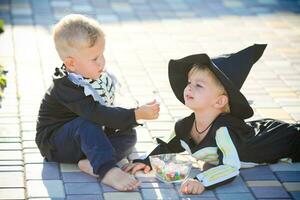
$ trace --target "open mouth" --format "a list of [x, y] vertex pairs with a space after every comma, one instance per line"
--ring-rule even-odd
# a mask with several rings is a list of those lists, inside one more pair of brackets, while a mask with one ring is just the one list
[[186, 95], [186, 99], [189, 100], [194, 99], [192, 96], [188, 95]]

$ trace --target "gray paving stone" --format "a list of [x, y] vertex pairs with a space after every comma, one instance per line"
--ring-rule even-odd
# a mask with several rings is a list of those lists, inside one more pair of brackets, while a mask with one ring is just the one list
[[257, 198], [288, 198], [290, 197], [288, 193], [285, 191], [283, 187], [251, 187], [251, 189], [254, 194]]
[[300, 192], [290, 192], [291, 196], [295, 199], [297, 200], [300, 199]]
[[283, 184], [286, 190], [290, 192], [293, 191], [291, 192], [296, 191], [300, 191], [300, 182], [284, 182]]
[[0, 172], [24, 172], [24, 167], [22, 166], [17, 166], [19, 165], [15, 166], [1, 166], [0, 164]]
[[43, 163], [45, 162], [44, 157], [42, 157], [40, 153], [24, 153], [24, 162], [25, 164], [38, 163]]
[[25, 164], [25, 170], [26, 180], [32, 180], [36, 179], [41, 180], [39, 179], [48, 180], [56, 180], [60, 179], [60, 177], [59, 168], [57, 163], [45, 163], [41, 164]]
[[20, 188], [24, 187], [24, 173], [22, 172], [0, 172], [0, 180], [1, 180], [0, 184], [0, 188], [4, 188], [13, 187], [17, 188], [18, 187]]
[[300, 182], [300, 171], [279, 171], [275, 173], [279, 179], [280, 181], [285, 182]]
[[295, 163], [291, 164], [287, 163], [277, 163], [275, 164], [271, 164], [270, 166], [271, 170], [275, 172], [278, 171], [300, 171], [300, 163]]
[[0, 143], [17, 143], [21, 142], [21, 139], [18, 137], [0, 137]]
[[249, 192], [249, 190], [239, 175], [238, 177], [236, 177], [234, 181], [230, 183], [219, 187], [215, 189], [216, 193], [234, 193]]
[[98, 195], [68, 195], [67, 198], [67, 200], [103, 200], [102, 196]]
[[97, 182], [97, 179], [96, 178], [82, 172], [63, 172], [62, 174], [62, 178], [65, 183], [70, 182]]
[[174, 189], [164, 189], [156, 188], [154, 189], [141, 189], [141, 190], [143, 197], [145, 200], [150, 199], [168, 199], [172, 200], [179, 199], [178, 196], [178, 195]]
[[268, 166], [260, 166], [256, 167], [248, 169], [244, 169], [239, 172], [241, 172], [241, 176], [247, 181], [264, 180], [276, 180], [276, 178]]
[[252, 193], [220, 193], [218, 194], [217, 195], [218, 199], [221, 200], [242, 200], [240, 199], [247, 200], [252, 200], [256, 199], [250, 194]]
[[100, 183], [65, 183], [66, 194], [69, 195], [75, 194], [79, 195], [90, 194], [101, 194], [101, 190], [99, 184]]
[[22, 152], [20, 151], [15, 151], [9, 150], [11, 151], [4, 150], [6, 151], [0, 151], [0, 160], [12, 161], [21, 160], [22, 160]]
[[0, 131], [1, 129], [0, 136], [1, 137], [20, 137], [20, 130], [18, 125], [0, 125]]
[[142, 200], [142, 198], [140, 194], [141, 193], [133, 192], [107, 192], [109, 193], [104, 193], [103, 195], [105, 200], [116, 200], [120, 199], [129, 200]]
[[29, 198], [33, 198], [50, 197], [51, 199], [54, 198], [65, 198], [65, 195], [63, 183], [61, 180], [30, 180], [26, 182], [27, 192], [27, 197]]
[[61, 172], [81, 172], [81, 170], [79, 169], [77, 164], [76, 164], [60, 163]]
[[281, 186], [281, 183], [278, 181], [247, 181], [246, 183], [248, 187], [256, 187], [271, 186]]
[[22, 148], [20, 143], [0, 143], [0, 150], [21, 150]]
[[29, 149], [38, 148], [36, 142], [31, 140], [25, 140], [27, 141], [23, 141], [23, 148], [25, 149]]
[[5, 200], [14, 199], [25, 199], [25, 189], [23, 188], [1, 188], [0, 191], [0, 199], [7, 199]]
[[0, 166], [23, 166], [23, 161], [21, 160], [0, 160]]

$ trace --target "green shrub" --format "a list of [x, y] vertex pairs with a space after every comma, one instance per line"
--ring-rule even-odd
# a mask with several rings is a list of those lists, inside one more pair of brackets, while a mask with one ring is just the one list
[[0, 19], [0, 33], [4, 32], [4, 21]]
[[[1, 101], [3, 97], [3, 91], [7, 84], [7, 81], [5, 75], [8, 72], [6, 71], [5, 71], [3, 66], [0, 65], [0, 109], [1, 107]], [[4, 21], [0, 19], [0, 33], [3, 33], [4, 31]]]

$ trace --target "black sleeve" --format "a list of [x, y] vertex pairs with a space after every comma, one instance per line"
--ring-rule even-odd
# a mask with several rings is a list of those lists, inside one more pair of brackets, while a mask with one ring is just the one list
[[94, 100], [92, 96], [85, 96], [84, 92], [82, 87], [74, 84], [66, 78], [65, 80], [58, 83], [55, 83], [55, 87], [53, 89], [53, 94], [57, 100], [75, 114], [95, 123], [117, 129], [126, 129], [137, 125], [135, 117], [134, 109], [128, 109], [117, 107], [109, 107], [102, 105], [98, 102]]
[[145, 164], [151, 167], [149, 156], [154, 155], [164, 154], [169, 153], [179, 153], [184, 151], [185, 150], [181, 147], [180, 140], [176, 135], [173, 139], [172, 139], [167, 143], [158, 138], [156, 139], [158, 144], [153, 148], [155, 149], [149, 152], [151, 153], [147, 153], [144, 159], [136, 159], [132, 161], [134, 162], [140, 162]]

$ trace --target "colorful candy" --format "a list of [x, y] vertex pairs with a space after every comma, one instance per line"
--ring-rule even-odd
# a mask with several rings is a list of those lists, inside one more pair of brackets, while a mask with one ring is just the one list
[[179, 164], [172, 161], [165, 162], [162, 160], [156, 157], [151, 159], [151, 163], [152, 167], [155, 171], [158, 178], [163, 181], [168, 182], [179, 182], [185, 179], [189, 172], [191, 167], [190, 166], [189, 164], [179, 163]]

